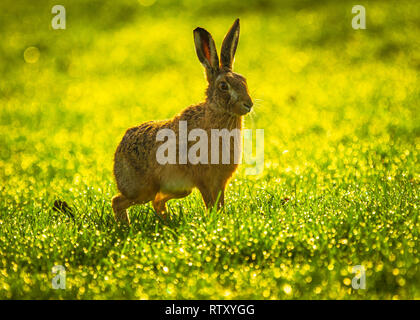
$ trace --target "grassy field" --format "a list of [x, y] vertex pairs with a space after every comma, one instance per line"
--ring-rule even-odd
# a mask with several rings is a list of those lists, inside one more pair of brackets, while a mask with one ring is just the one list
[[[51, 25], [53, 1], [6, 1], [0, 3], [0, 239], [0, 298], [7, 299], [420, 299], [419, 241], [420, 51], [420, 5], [414, 1], [361, 1], [366, 8], [367, 30], [351, 29], [353, 1], [256, 1], [242, 2], [206, 1], [206, 5], [186, 0], [176, 5], [170, 0], [112, 1], [60, 1], [67, 11], [67, 30], [52, 30]], [[199, 25], [212, 32], [219, 50], [224, 35], [236, 17], [241, 17], [241, 32], [234, 70], [247, 77], [251, 95], [256, 103], [254, 112], [245, 118], [246, 129], [265, 129], [265, 170], [258, 176], [245, 175], [243, 165], [228, 186], [225, 212], [206, 212], [199, 193], [195, 192], [187, 198], [169, 202], [171, 221], [166, 225], [158, 220], [149, 204], [130, 208], [132, 227], [119, 228], [114, 223], [110, 200], [117, 190], [112, 175], [113, 154], [126, 129], [148, 120], [169, 118], [186, 106], [202, 100], [206, 82], [194, 48], [192, 30]], [[66, 290], [54, 290], [51, 285], [53, 265], [63, 265], [66, 270]], [[366, 270], [366, 290], [353, 290], [351, 283], [354, 265], [363, 265]], [[65, 200], [73, 209], [74, 217], [51, 210], [56, 199]]]

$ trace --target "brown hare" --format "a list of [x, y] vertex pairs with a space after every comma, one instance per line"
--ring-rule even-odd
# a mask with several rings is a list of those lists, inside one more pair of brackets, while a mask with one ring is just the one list
[[[187, 197], [194, 188], [198, 188], [201, 193], [207, 208], [224, 205], [224, 193], [225, 187], [238, 165], [236, 150], [241, 148], [240, 136], [237, 142], [228, 146], [227, 152], [230, 157], [230, 162], [223, 161], [202, 161], [198, 163], [187, 163], [181, 159], [186, 157], [179, 152], [177, 163], [171, 163], [161, 164], [157, 159], [157, 153], [159, 148], [163, 143], [159, 136], [159, 132], [165, 128], [177, 133], [176, 144], [177, 149], [192, 145], [192, 141], [182, 141], [179, 135], [181, 124], [186, 123], [190, 134], [192, 129], [199, 129], [210, 137], [214, 129], [234, 131], [241, 133], [242, 127], [242, 116], [250, 112], [253, 103], [248, 91], [246, 80], [243, 76], [231, 71], [238, 42], [240, 26], [238, 18], [228, 32], [222, 44], [220, 64], [214, 41], [209, 32], [202, 28], [196, 28], [193, 33], [197, 56], [205, 69], [208, 82], [205, 101], [197, 105], [189, 106], [170, 120], [146, 122], [137, 127], [128, 129], [116, 150], [114, 160], [114, 173], [118, 189], [120, 193], [112, 198], [112, 207], [117, 221], [129, 224], [129, 219], [126, 209], [135, 204], [143, 204], [151, 201], [156, 212], [161, 218], [166, 219], [166, 202], [171, 199]], [[222, 146], [217, 145], [217, 151], [227, 150]], [[216, 152], [216, 160], [223, 158]], [[212, 151], [210, 145], [206, 151]]]

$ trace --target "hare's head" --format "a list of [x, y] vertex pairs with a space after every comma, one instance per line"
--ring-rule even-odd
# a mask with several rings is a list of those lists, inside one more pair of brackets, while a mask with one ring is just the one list
[[220, 65], [214, 41], [210, 33], [201, 27], [194, 30], [194, 40], [197, 54], [200, 61], [205, 68], [209, 85], [207, 91], [208, 101], [228, 113], [240, 116], [250, 112], [253, 103], [248, 91], [246, 80], [242, 75], [233, 72], [232, 68], [239, 37], [239, 19], [237, 19], [232, 26], [226, 35], [221, 48], [221, 58]]

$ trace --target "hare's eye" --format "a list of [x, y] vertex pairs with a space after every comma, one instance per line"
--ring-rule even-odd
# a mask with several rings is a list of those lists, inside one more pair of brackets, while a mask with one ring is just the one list
[[220, 81], [219, 88], [222, 90], [226, 90], [224, 91], [228, 90], [228, 84], [226, 82], [222, 81], [221, 83]]

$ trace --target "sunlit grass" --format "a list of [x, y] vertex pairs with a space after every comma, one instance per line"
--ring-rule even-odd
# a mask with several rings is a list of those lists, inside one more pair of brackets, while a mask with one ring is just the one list
[[[90, 2], [61, 1], [68, 13], [67, 30], [53, 31], [50, 26], [52, 2], [17, 4], [11, 1], [1, 4], [0, 23], [1, 42], [0, 47], [0, 192], [0, 298], [21, 298], [244, 299], [378, 299], [419, 299], [419, 132], [419, 9], [415, 2], [366, 2], [368, 29], [355, 31], [351, 27], [351, 2], [331, 2], [321, 5], [304, 1], [251, 3], [246, 6], [218, 1], [199, 6], [189, 0], [178, 6], [159, 0], [148, 7], [138, 2]], [[219, 49], [224, 34], [237, 16], [241, 17], [241, 35], [235, 62], [235, 70], [247, 77], [252, 97], [256, 102], [255, 110], [245, 121], [247, 129], [265, 129], [265, 170], [259, 177], [247, 176], [241, 167], [228, 189], [225, 212], [206, 212], [198, 191], [184, 199], [169, 202], [172, 220], [165, 226], [156, 218], [150, 205], [130, 208], [133, 224], [129, 229], [120, 229], [114, 223], [109, 199], [117, 192], [112, 176], [112, 155], [126, 128], [147, 120], [169, 118], [186, 106], [201, 101], [205, 87], [204, 74], [193, 47], [192, 30], [199, 25], [212, 32]], [[51, 289], [51, 267], [62, 264], [67, 269], [67, 290]], [[351, 285], [352, 267], [361, 264], [366, 268], [366, 290], [354, 290]], [[66, 200], [74, 211], [74, 218], [51, 210], [55, 199]], [[16, 22], [16, 14], [26, 17]]]

